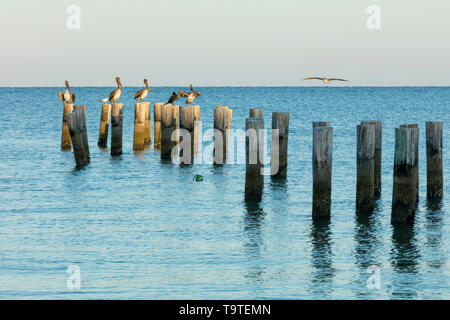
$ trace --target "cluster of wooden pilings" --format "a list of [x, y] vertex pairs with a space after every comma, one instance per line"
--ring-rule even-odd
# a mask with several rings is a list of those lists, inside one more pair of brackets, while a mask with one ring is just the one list
[[[180, 156], [180, 164], [192, 164], [198, 150], [199, 136], [200, 106], [177, 106], [172, 104], [154, 103], [154, 148], [160, 150], [161, 159], [170, 160]], [[395, 129], [395, 148], [392, 202], [392, 222], [408, 223], [413, 222], [419, 196], [419, 124], [404, 124]], [[372, 212], [376, 200], [381, 196], [382, 128], [382, 121], [362, 121], [356, 128], [357, 147], [356, 152], [357, 171], [356, 176], [356, 210], [359, 214]], [[331, 213], [332, 191], [333, 128], [330, 122], [312, 122], [313, 135], [312, 152], [313, 176], [312, 217], [329, 217]], [[264, 128], [263, 109], [249, 109], [249, 117], [245, 121], [246, 143], [245, 200], [258, 200], [262, 199], [264, 182]], [[62, 150], [69, 151], [73, 148], [76, 166], [86, 166], [90, 161], [90, 156], [86, 128], [86, 107], [65, 103], [64, 108], [61, 143]], [[443, 122], [426, 122], [427, 186], [427, 199], [443, 198], [443, 174], [442, 151]], [[272, 112], [270, 177], [275, 178], [283, 178], [287, 176], [288, 152], [289, 113], [283, 112]], [[101, 113], [98, 146], [102, 148], [107, 147], [109, 125], [111, 124], [111, 155], [121, 155], [122, 149], [123, 103], [103, 104]], [[228, 162], [228, 142], [232, 116], [232, 110], [224, 106], [217, 106], [214, 111], [214, 165], [222, 165]], [[133, 150], [142, 150], [151, 146], [151, 117], [149, 101], [135, 104]], [[183, 147], [179, 148], [181, 142]]]

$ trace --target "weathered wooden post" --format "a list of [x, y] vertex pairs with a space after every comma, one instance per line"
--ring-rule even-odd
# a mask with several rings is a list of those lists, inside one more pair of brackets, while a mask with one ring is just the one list
[[214, 164], [223, 164], [226, 162], [227, 152], [227, 138], [226, 131], [227, 121], [226, 116], [227, 118], [227, 112], [228, 108], [223, 106], [217, 106], [214, 111], [214, 149], [213, 153], [214, 159]]
[[365, 123], [367, 124], [361, 124], [357, 126], [357, 174], [356, 197], [356, 208], [358, 212], [366, 213], [372, 211], [374, 204], [374, 158], [375, 136], [375, 125]]
[[111, 155], [122, 155], [122, 147], [123, 113], [123, 103], [112, 103], [111, 126]]
[[107, 146], [108, 134], [110, 119], [111, 111], [111, 105], [109, 104], [103, 104], [102, 107], [101, 117], [100, 121], [100, 125], [98, 141], [97, 145], [101, 148], [106, 148]]
[[173, 105], [173, 116], [175, 120], [176, 138], [176, 139], [175, 143], [178, 144], [179, 142], [179, 130], [178, 132], [179, 126], [179, 106], [177, 105]]
[[407, 128], [417, 128], [418, 130], [418, 134], [417, 141], [413, 142], [415, 143], [414, 148], [415, 146], [415, 154], [416, 156], [415, 165], [412, 169], [413, 173], [416, 177], [416, 202], [419, 202], [419, 146], [420, 132], [419, 125], [417, 124], [403, 124], [405, 125], [400, 125], [400, 128], [404, 127]]
[[71, 104], [65, 103], [63, 109], [62, 131], [61, 140], [61, 150], [64, 151], [70, 151], [72, 146], [71, 139], [67, 123], [65, 116], [66, 114], [70, 114], [73, 110], [73, 104]]
[[381, 181], [382, 175], [382, 121], [363, 121], [362, 124], [371, 124], [375, 125], [375, 135], [374, 158], [374, 194], [377, 199], [381, 196], [382, 185]]
[[143, 102], [141, 103], [145, 104], [145, 115], [144, 142], [144, 147], [147, 148], [151, 146], [151, 119], [150, 106], [150, 102]]
[[264, 145], [264, 131], [263, 133], [264, 125], [264, 119], [246, 118], [246, 166], [245, 189], [245, 200], [260, 200], [262, 197], [262, 193], [264, 182], [264, 176], [262, 171], [263, 167], [262, 159], [263, 152], [262, 148]]
[[443, 145], [443, 122], [426, 122], [426, 139], [427, 161], [427, 197], [430, 199], [439, 198], [443, 198], [443, 163], [442, 159]]
[[154, 103], [154, 148], [156, 149], [160, 149], [161, 147], [161, 106], [165, 104], [163, 103]]
[[259, 119], [263, 119], [263, 111], [262, 109], [250, 108], [249, 110], [249, 114], [250, 118]]
[[[192, 164], [194, 160], [194, 106], [187, 106], [185, 107], [180, 107], [179, 112], [180, 110], [180, 128], [185, 130], [188, 132], [182, 134], [183, 140], [181, 143], [183, 146], [180, 151], [180, 155], [181, 159], [180, 163], [188, 164]], [[184, 139], [189, 138], [189, 144], [184, 143]]]
[[174, 105], [170, 104], [165, 104], [161, 106], [161, 159], [172, 159], [172, 153], [177, 153], [176, 146], [176, 141], [172, 140], [172, 136], [174, 131], [176, 131], [176, 119], [174, 116]]
[[89, 144], [87, 135], [86, 118], [86, 106], [82, 105], [80, 106], [75, 106], [74, 109], [79, 110], [81, 110], [83, 115], [82, 128], [81, 128], [83, 143], [86, 156], [88, 163], [90, 162], [90, 157]]
[[272, 128], [271, 155], [271, 177], [283, 177], [287, 176], [287, 162], [288, 142], [289, 120], [289, 113], [285, 112], [272, 112]]
[[73, 110], [73, 112], [65, 114], [66, 121], [71, 138], [74, 154], [76, 165], [78, 167], [84, 166], [88, 165], [88, 161], [85, 150], [83, 140], [82, 134], [83, 118], [83, 114], [82, 110], [78, 109], [79, 110]]
[[199, 126], [200, 122], [199, 118], [200, 114], [200, 107], [199, 105], [195, 105], [193, 106], [194, 112], [194, 133], [193, 137], [194, 143], [194, 154], [195, 156], [198, 152], [199, 134]]
[[392, 208], [391, 222], [413, 223], [416, 207], [416, 187], [417, 179], [414, 170], [417, 158], [416, 155], [416, 144], [418, 140], [419, 132], [419, 128], [401, 127], [395, 129], [395, 146], [394, 169], [393, 185]]
[[133, 141], [133, 150], [143, 150], [144, 148], [145, 136], [145, 121], [146, 109], [145, 111], [146, 105], [143, 103], [136, 103], [135, 106], [134, 132]]
[[326, 126], [317, 126], [313, 128], [313, 188], [313, 193], [312, 216], [315, 217], [328, 217], [331, 213], [331, 201], [332, 179], [332, 156], [333, 134], [333, 128]]
[[329, 127], [331, 126], [331, 122], [325, 121], [319, 121], [315, 122], [312, 122], [312, 125], [313, 129], [316, 127], [320, 126]]

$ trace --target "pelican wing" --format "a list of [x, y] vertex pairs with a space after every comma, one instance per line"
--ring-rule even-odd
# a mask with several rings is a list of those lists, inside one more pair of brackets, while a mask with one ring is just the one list
[[306, 77], [308, 78], [304, 78], [304, 80], [323, 80], [323, 78], [319, 77]]
[[58, 96], [63, 103], [65, 102], [64, 99], [63, 94], [59, 89], [58, 92]]
[[180, 90], [177, 95], [177, 99], [178, 99], [182, 97], [188, 97], [186, 96], [190, 95], [182, 90]]
[[145, 89], [141, 89], [143, 90], [138, 91], [135, 95], [134, 99], [139, 99], [142, 95]]
[[344, 79], [338, 78], [329, 78], [328, 81], [349, 81]]
[[118, 90], [120, 89], [116, 89], [110, 93], [109, 98], [110, 103], [114, 98], [114, 96], [117, 90]]
[[72, 99], [72, 103], [74, 103], [76, 98], [76, 96], [74, 92], [72, 92], [71, 95]]

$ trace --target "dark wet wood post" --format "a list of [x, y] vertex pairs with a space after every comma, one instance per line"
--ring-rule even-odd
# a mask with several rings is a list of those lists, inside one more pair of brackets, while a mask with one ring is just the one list
[[287, 176], [287, 164], [288, 142], [289, 120], [289, 112], [273, 112], [272, 114], [271, 155], [271, 177], [283, 177]]
[[97, 145], [101, 148], [106, 148], [107, 146], [108, 134], [110, 119], [111, 111], [111, 105], [109, 104], [103, 104], [102, 107], [101, 117], [100, 121], [100, 125], [98, 141]]
[[123, 121], [123, 103], [112, 103], [111, 124], [111, 155], [122, 155], [122, 143]]
[[61, 150], [64, 151], [70, 151], [72, 146], [71, 139], [67, 123], [65, 116], [66, 114], [70, 114], [73, 110], [73, 104], [71, 104], [65, 103], [63, 109], [62, 129], [61, 142]]
[[143, 150], [144, 148], [145, 136], [145, 107], [146, 107], [144, 103], [136, 103], [135, 106], [134, 130], [133, 143], [133, 150]]
[[81, 110], [83, 115], [82, 128], [82, 135], [83, 143], [85, 151], [86, 157], [89, 164], [90, 160], [90, 155], [88, 138], [87, 134], [86, 119], [86, 106], [82, 105], [80, 106], [75, 106], [74, 109], [79, 110]]
[[403, 124], [405, 125], [400, 125], [400, 127], [413, 128], [417, 128], [418, 130], [418, 137], [416, 142], [415, 140], [415, 151], [416, 159], [414, 168], [412, 168], [413, 172], [416, 177], [416, 202], [419, 202], [419, 146], [420, 132], [419, 125], [417, 124]]
[[375, 125], [365, 123], [367, 124], [361, 124], [357, 126], [357, 174], [356, 197], [356, 211], [364, 213], [369, 212], [373, 209], [374, 203], [374, 158], [375, 136]]
[[150, 106], [150, 102], [142, 102], [145, 106], [145, 118], [144, 137], [144, 147], [147, 148], [151, 146], [151, 117]]
[[176, 134], [176, 139], [175, 143], [178, 144], [179, 142], [179, 130], [178, 132], [179, 126], [179, 106], [177, 105], [173, 105], [173, 116], [175, 120], [175, 127], [176, 131], [175, 136]]
[[245, 200], [260, 200], [262, 197], [262, 193], [264, 182], [262, 156], [263, 152], [262, 148], [264, 145], [264, 134], [263, 136], [264, 122], [262, 119], [248, 118], [246, 120], [246, 166], [245, 189]]
[[375, 125], [375, 136], [374, 159], [374, 192], [375, 198], [379, 198], [381, 195], [382, 185], [381, 181], [382, 175], [382, 121], [363, 121], [362, 124], [366, 123]]
[[76, 110], [72, 110], [74, 111], [65, 115], [72, 143], [76, 165], [78, 167], [84, 166], [88, 165], [88, 161], [85, 150], [82, 133], [83, 123], [83, 111], [80, 109]]
[[331, 122], [325, 121], [318, 121], [316, 122], [312, 122], [312, 126], [314, 130], [315, 127], [323, 126], [325, 127], [329, 127], [331, 126]]
[[416, 207], [416, 187], [417, 179], [414, 170], [417, 158], [416, 155], [416, 144], [418, 140], [419, 132], [419, 128], [401, 127], [395, 129], [395, 146], [394, 169], [393, 185], [392, 208], [391, 222], [413, 223]]
[[426, 122], [426, 140], [427, 162], [427, 197], [431, 199], [436, 198], [443, 198], [443, 163], [442, 159], [443, 145], [443, 122]]
[[161, 147], [161, 106], [165, 104], [163, 103], [154, 103], [154, 148], [156, 149], [160, 149]]
[[[161, 159], [172, 159], [172, 153], [177, 154], [175, 137], [174, 131], [176, 131], [176, 119], [174, 116], [174, 105], [170, 104], [165, 104], [161, 106]], [[174, 136], [174, 140], [172, 140], [172, 136]]]
[[249, 114], [250, 118], [259, 119], [263, 119], [263, 111], [262, 109], [250, 108], [249, 110]]
[[183, 143], [184, 141], [180, 143], [184, 146], [180, 150], [180, 155], [181, 159], [180, 163], [188, 164], [192, 164], [194, 160], [194, 106], [187, 106], [185, 107], [180, 107], [179, 111], [180, 119], [180, 129], [188, 131], [181, 133], [182, 139], [189, 139], [189, 143]]
[[200, 107], [199, 105], [195, 105], [193, 106], [194, 110], [194, 137], [193, 135], [194, 143], [194, 154], [195, 156], [198, 152], [199, 134], [199, 128], [200, 122], [199, 118], [200, 114]]
[[312, 217], [328, 217], [331, 213], [331, 201], [332, 179], [332, 156], [333, 134], [333, 128], [328, 126], [315, 126], [313, 129], [313, 191]]
[[227, 129], [228, 121], [227, 117], [229, 117], [228, 108], [224, 106], [217, 106], [214, 111], [214, 152], [213, 150], [214, 158], [214, 164], [222, 164], [226, 163], [228, 142], [227, 135]]

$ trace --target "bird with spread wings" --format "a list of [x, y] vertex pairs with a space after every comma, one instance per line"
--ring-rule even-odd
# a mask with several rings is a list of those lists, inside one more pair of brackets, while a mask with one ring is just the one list
[[349, 81], [344, 79], [338, 78], [334, 78], [318, 77], [306, 77], [308, 78], [304, 78], [304, 80], [319, 80], [323, 81], [323, 83], [327, 84], [331, 81], [343, 81], [347, 82]]

